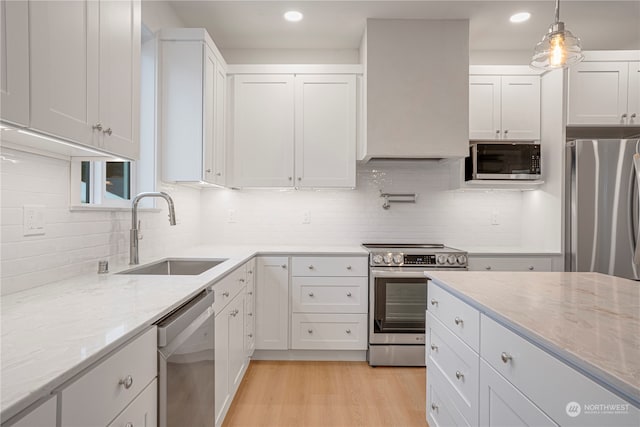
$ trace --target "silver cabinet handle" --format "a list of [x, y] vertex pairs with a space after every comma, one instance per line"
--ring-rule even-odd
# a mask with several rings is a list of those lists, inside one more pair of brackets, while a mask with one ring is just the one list
[[312, 329], [308, 329], [308, 333], [311, 334], [313, 333], [313, 330]]
[[253, 274], [253, 271], [252, 270], [248, 270], [247, 273], [249, 274]]
[[302, 177], [299, 177], [297, 178], [299, 182], [300, 181], [302, 180]]
[[125, 389], [130, 389], [133, 383], [133, 379], [131, 375], [127, 375], [124, 379], [120, 379], [118, 383], [119, 385], [123, 385]]
[[227, 291], [225, 291], [221, 294], [225, 297], [229, 297], [229, 292]]
[[314, 268], [314, 266], [313, 265], [309, 265], [308, 268], [309, 270], [313, 270]]
[[290, 176], [288, 178], [289, 181], [292, 181], [293, 178]]
[[528, 270], [533, 271], [534, 270], [534, 266], [530, 266], [529, 265]]
[[456, 325], [458, 325], [463, 324], [463, 320], [459, 317], [455, 317], [454, 321]]
[[98, 124], [93, 125], [92, 128], [94, 130], [102, 131], [103, 127], [101, 123], [96, 123]]
[[351, 297], [352, 295], [352, 294], [349, 290], [346, 295], [348, 296], [346, 297]]
[[508, 131], [509, 130], [504, 130], [505, 137], [507, 135]]
[[230, 316], [235, 317], [236, 317], [239, 312], [239, 310], [237, 309], [234, 310], [229, 313]]
[[241, 278], [239, 280], [240, 283], [245, 283], [245, 279]]
[[351, 330], [349, 329], [347, 329], [346, 332], [347, 334], [351, 334]]
[[130, 422], [127, 422], [125, 425], [125, 427], [134, 427], [134, 424]]
[[456, 371], [455, 375], [458, 380], [462, 380], [464, 377], [464, 373], [463, 375], [460, 371]]
[[211, 173], [212, 171], [212, 169], [206, 169], [206, 173]]
[[346, 267], [348, 271], [349, 270], [352, 270], [352, 266], [350, 265]]
[[623, 113], [625, 114], [622, 114], [621, 118], [624, 119], [628, 116], [627, 113]]
[[313, 292], [309, 292], [308, 295], [310, 297], [314, 297], [314, 293]]
[[435, 299], [431, 299], [431, 305], [436, 306], [434, 305], [438, 305], [438, 301]]
[[500, 134], [500, 130], [496, 130], [496, 134], [499, 135]]
[[505, 364], [512, 360], [512, 356], [509, 354], [505, 352], [502, 352], [501, 355], [501, 359]]
[[431, 408], [434, 411], [438, 411], [439, 407], [436, 403], [432, 403]]
[[635, 119], [637, 115], [636, 113], [632, 113], [630, 117], [631, 119]]
[[284, 264], [280, 266], [284, 269], [287, 269], [287, 265], [285, 264]]
[[438, 350], [438, 346], [434, 344], [430, 344], [432, 345], [430, 347], [432, 351], [436, 351]]
[[250, 313], [247, 313], [248, 316], [252, 316], [254, 314]]
[[253, 293], [254, 292], [250, 291], [249, 290], [248, 295], [253, 295]]
[[248, 337], [251, 338], [253, 337], [253, 334], [248, 334]]
[[108, 135], [111, 136], [112, 134], [112, 130], [110, 127], [105, 130], [103, 130], [103, 133]]
[[493, 268], [490, 266], [486, 266], [485, 268], [486, 270], [490, 270]]

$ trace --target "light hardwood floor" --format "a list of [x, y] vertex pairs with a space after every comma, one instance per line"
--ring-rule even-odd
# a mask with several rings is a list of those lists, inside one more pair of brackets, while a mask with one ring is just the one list
[[427, 426], [425, 419], [426, 391], [425, 380], [426, 368], [371, 367], [365, 362], [310, 362], [288, 361], [252, 361], [226, 417], [224, 427], [241, 426], [330, 426], [340, 427], [361, 426]]

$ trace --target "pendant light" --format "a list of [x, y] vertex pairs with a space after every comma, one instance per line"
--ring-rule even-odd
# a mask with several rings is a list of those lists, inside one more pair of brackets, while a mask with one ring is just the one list
[[549, 70], [560, 68], [565, 68], [572, 64], [582, 61], [584, 58], [581, 47], [580, 39], [572, 34], [569, 30], [565, 29], [564, 23], [559, 20], [559, 14], [560, 0], [556, 0], [555, 17], [555, 22], [551, 25], [541, 41], [535, 47], [533, 56], [530, 65], [534, 68]]

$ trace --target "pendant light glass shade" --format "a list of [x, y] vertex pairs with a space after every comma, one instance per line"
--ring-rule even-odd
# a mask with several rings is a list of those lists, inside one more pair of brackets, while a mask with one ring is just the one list
[[564, 23], [559, 21], [559, 0], [556, 1], [556, 9], [555, 22], [550, 26], [548, 31], [540, 42], [535, 47], [533, 56], [530, 65], [535, 68], [550, 70], [558, 68], [565, 68], [572, 64], [582, 61], [585, 58], [582, 52], [580, 39], [572, 34], [569, 30], [565, 29]]

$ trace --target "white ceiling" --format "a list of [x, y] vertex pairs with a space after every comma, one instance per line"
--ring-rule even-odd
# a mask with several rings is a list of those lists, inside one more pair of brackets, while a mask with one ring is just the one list
[[[170, 2], [178, 16], [190, 27], [205, 27], [221, 49], [354, 49], [358, 48], [365, 24], [366, 18], [443, 19], [469, 18], [470, 22], [470, 51], [532, 50], [553, 20], [555, 0], [457, 1], [243, 1], [198, 1], [178, 0]], [[581, 38], [584, 50], [640, 49], [640, 1], [606, 1], [562, 0], [560, 16], [568, 29]], [[300, 11], [306, 16], [301, 23], [287, 23], [281, 15], [290, 8]], [[508, 19], [511, 14], [526, 10], [533, 15], [527, 23], [513, 25]]]

